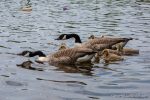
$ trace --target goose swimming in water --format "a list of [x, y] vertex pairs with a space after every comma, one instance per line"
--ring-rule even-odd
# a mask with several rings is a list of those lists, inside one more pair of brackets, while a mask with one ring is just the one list
[[86, 42], [82, 43], [81, 39], [80, 39], [79, 35], [75, 34], [62, 34], [55, 40], [64, 40], [72, 38], [75, 38], [75, 46], [78, 47], [84, 47], [91, 48], [91, 46], [101, 44], [106, 44], [115, 43], [112, 45], [114, 45], [121, 42], [125, 42], [131, 40], [130, 38], [117, 38], [103, 37], [91, 39]]
[[93, 45], [91, 50], [91, 48], [88, 48], [78, 47], [63, 49], [65, 50], [61, 50], [54, 53], [46, 56], [43, 52], [39, 51], [32, 52], [30, 51], [23, 51], [23, 52], [18, 54], [18, 55], [22, 55], [24, 56], [28, 54], [29, 57], [39, 56], [37, 60], [35, 61], [40, 62], [49, 62], [51, 64], [72, 64], [86, 62], [92, 61], [91, 60], [97, 51], [96, 52], [95, 49], [96, 47], [96, 51], [98, 49], [101, 51], [107, 48], [111, 48], [109, 47], [113, 45], [111, 44], [102, 44], [100, 45]]
[[87, 55], [95, 54], [96, 52], [91, 49], [87, 48], [66, 48], [68, 49], [61, 50], [56, 52], [52, 54], [50, 54], [46, 56], [45, 55], [42, 51], [37, 51], [33, 52], [29, 51], [24, 51], [18, 55], [23, 55], [23, 56], [27, 54], [29, 55], [29, 57], [39, 56], [37, 60], [35, 61], [40, 62], [50, 62], [48, 63], [53, 65], [58, 64], [75, 64], [77, 62], [83, 62], [89, 60], [89, 58], [84, 58], [84, 59], [81, 57], [85, 57]]
[[[73, 38], [75, 38], [75, 47], [88, 48], [89, 48], [97, 52], [99, 52], [105, 49], [111, 49], [114, 44], [115, 46], [115, 44], [129, 40], [128, 38], [102, 38], [104, 37], [100, 38], [97, 38], [91, 39], [86, 42], [82, 43], [80, 38], [79, 35], [75, 34], [62, 34], [55, 40], [63, 40]], [[89, 57], [85, 57], [90, 59], [88, 60], [91, 60], [94, 56], [96, 54], [92, 54], [90, 55], [86, 55]], [[84, 57], [84, 60], [82, 59], [84, 62], [85, 59]]]
[[[123, 38], [126, 39], [125, 41], [118, 43], [117, 44], [112, 46], [112, 49], [118, 49], [118, 45], [119, 45], [123, 48], [128, 42], [128, 41], [134, 39], [132, 38]], [[96, 37], [93, 35], [92, 35], [88, 38], [90, 39], [94, 39], [103, 38], [107, 40], [108, 38], [108, 40], [111, 39], [115, 39], [113, 40], [117, 39], [121, 39], [122, 38], [118, 38], [107, 36], [102, 35], [101, 37]]]
[[118, 61], [123, 60], [123, 57], [121, 56], [119, 56], [113, 53], [110, 53], [108, 49], [104, 49], [106, 50], [103, 50], [102, 55], [101, 53], [103, 60], [104, 58], [105, 63], [108, 63], [112, 61]]
[[68, 48], [66, 44], [65, 43], [61, 43], [61, 44], [58, 50], [63, 50]]

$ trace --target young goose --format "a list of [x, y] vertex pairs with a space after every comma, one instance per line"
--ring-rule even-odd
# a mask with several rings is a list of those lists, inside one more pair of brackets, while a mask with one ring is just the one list
[[62, 43], [59, 48], [58, 50], [62, 50], [67, 49], [67, 47], [65, 43]]
[[123, 48], [122, 45], [119, 44], [117, 47], [119, 53], [121, 53], [121, 55], [128, 55], [126, 56], [138, 55], [139, 54], [139, 50], [135, 49], [127, 48]]
[[39, 51], [35, 51], [33, 52], [26, 50], [22, 52], [16, 55], [19, 55], [29, 57], [33, 57], [37, 55], [40, 57], [46, 57], [46, 56], [43, 52]]
[[129, 55], [127, 56], [132, 55], [130, 56], [134, 55], [138, 55], [139, 54], [139, 50], [128, 48], [123, 48], [122, 53], [124, 55]]
[[[50, 62], [48, 63], [53, 65], [57, 64], [75, 64], [76, 62], [80, 62], [80, 58], [85, 57], [87, 55], [95, 54], [95, 53], [92, 49], [86, 48], [69, 48], [67, 49], [61, 50], [49, 55], [45, 57], [40, 57], [35, 61], [42, 62]], [[90, 59], [88, 58], [86, 58], [88, 59], [83, 61], [86, 61]]]
[[92, 62], [95, 63], [99, 63], [100, 61], [101, 56], [100, 53], [102, 52], [97, 52], [92, 59]]
[[88, 39], [95, 39], [95, 36], [94, 35], [90, 35], [92, 36], [88, 37]]
[[93, 39], [98, 38], [103, 38], [105, 36], [103, 35], [99, 36], [101, 37], [95, 37], [95, 35], [89, 35], [91, 36], [87, 38], [89, 39]]
[[103, 50], [102, 55], [103, 60], [104, 58], [105, 63], [108, 63], [112, 61], [119, 61], [124, 59], [122, 57], [112, 53], [110, 53], [108, 49], [104, 49], [106, 50]]

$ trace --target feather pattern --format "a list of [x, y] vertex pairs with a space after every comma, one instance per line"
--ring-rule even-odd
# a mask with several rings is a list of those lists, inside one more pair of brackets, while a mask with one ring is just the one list
[[[45, 57], [46, 58], [48, 58], [44, 61], [48, 61], [50, 64], [54, 65], [53, 64], [55, 65], [56, 64], [75, 64], [76, 63], [78, 58], [88, 55], [97, 53], [92, 50], [93, 49], [87, 48], [69, 48], [67, 49], [61, 50], [54, 53]], [[40, 58], [37, 60], [40, 61]]]

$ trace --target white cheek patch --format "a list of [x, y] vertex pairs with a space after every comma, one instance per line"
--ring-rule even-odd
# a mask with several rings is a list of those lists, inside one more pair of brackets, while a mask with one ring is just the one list
[[61, 39], [65, 40], [66, 39], [66, 35], [63, 35], [65, 36]]
[[48, 61], [48, 58], [46, 57], [38, 57], [37, 61], [46, 62]]
[[29, 54], [29, 52], [24, 55], [25, 57], [29, 57], [30, 52]]

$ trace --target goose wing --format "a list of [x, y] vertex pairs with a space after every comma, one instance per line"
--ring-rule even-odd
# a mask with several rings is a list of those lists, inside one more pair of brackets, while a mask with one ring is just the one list
[[73, 61], [71, 57], [67, 56], [63, 56], [61, 57], [57, 57], [59, 58], [53, 57], [50, 62], [54, 64], [58, 64], [56, 63], [63, 64], [67, 64], [68, 63], [69, 64], [73, 62], [71, 61]]
[[123, 38], [111, 37], [102, 37], [98, 39], [102, 39], [102, 38], [109, 41], [109, 42], [114, 41], [119, 41], [124, 40], [118, 44], [122, 45], [120, 46], [123, 47], [128, 43], [128, 41], [133, 40], [133, 38], [129, 37], [131, 38]]
[[107, 38], [103, 37], [105, 38], [98, 38], [92, 39], [88, 41], [85, 43], [84, 44], [84, 45], [88, 45], [88, 44], [92, 45], [97, 44], [109, 44], [113, 42], [114, 44], [114, 42], [117, 43], [124, 42], [128, 40], [128, 38]]
[[86, 55], [94, 54], [95, 53], [92, 49], [86, 48], [71, 48], [63, 50], [62, 50], [55, 53], [50, 56], [50, 63], [53, 64], [59, 64], [57, 63], [64, 64], [72, 64], [76, 62], [78, 58], [82, 57]]

